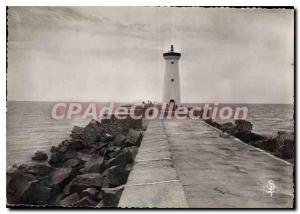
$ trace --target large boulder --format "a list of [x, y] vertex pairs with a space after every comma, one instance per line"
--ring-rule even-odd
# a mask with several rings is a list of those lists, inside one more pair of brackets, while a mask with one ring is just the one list
[[49, 164], [53, 165], [51, 166], [56, 166], [65, 161], [64, 153], [62, 152], [56, 151], [58, 152], [53, 152], [50, 157]]
[[106, 179], [109, 184], [113, 186], [119, 186], [126, 183], [129, 173], [129, 171], [125, 170], [124, 167], [118, 166], [113, 166], [108, 169], [107, 169], [105, 173], [106, 175]]
[[48, 155], [44, 152], [42, 151], [39, 151], [35, 152], [34, 156], [32, 158], [33, 161], [44, 161], [48, 159]]
[[82, 170], [83, 173], [102, 173], [104, 170], [105, 169], [104, 164], [104, 157], [100, 156], [96, 157], [94, 157], [89, 160], [85, 163], [84, 168]]
[[77, 173], [77, 170], [73, 168], [56, 168], [53, 172], [52, 176], [51, 177], [50, 182], [51, 188], [52, 186], [55, 190], [59, 190], [61, 189], [74, 178]]
[[111, 115], [111, 117], [109, 118], [104, 118], [101, 120], [101, 124], [106, 133], [108, 133], [114, 136], [118, 135], [120, 133], [124, 135], [126, 135], [128, 132], [130, 128], [137, 129], [142, 129], [142, 119], [136, 120], [138, 119], [134, 119], [128, 115], [127, 117], [122, 119], [118, 119], [115, 115]]
[[35, 163], [30, 163], [26, 164], [22, 164], [18, 167], [19, 169], [20, 170], [25, 173], [31, 174], [35, 176], [40, 177], [49, 176], [53, 170], [53, 168], [47, 164]]
[[73, 207], [77, 201], [78, 202], [80, 199], [79, 195], [78, 193], [74, 193], [66, 197], [62, 200], [59, 202], [58, 203], [59, 206], [66, 207]]
[[265, 140], [268, 138], [266, 137], [252, 132], [250, 133], [251, 141], [260, 141]]
[[244, 120], [235, 120], [236, 131], [237, 133], [241, 133], [250, 134], [250, 133], [252, 130], [253, 125], [252, 124], [251, 122]]
[[107, 159], [110, 159], [116, 157], [117, 155], [121, 153], [122, 149], [121, 151], [121, 147], [117, 146], [114, 146], [112, 143], [108, 145], [107, 148], [105, 155], [109, 158]]
[[119, 165], [125, 167], [128, 163], [132, 162], [132, 157], [130, 151], [127, 151], [125, 150], [119, 154], [114, 158], [109, 159], [105, 164], [105, 167], [108, 168], [112, 167], [113, 166]]
[[109, 207], [114, 208], [112, 207], [117, 207], [122, 193], [124, 188], [123, 186], [118, 186], [120, 187], [110, 188], [102, 188], [101, 192], [102, 198], [103, 203], [102, 203], [96, 206], [103, 207]]
[[251, 132], [252, 128], [252, 124], [248, 121], [244, 120], [236, 120], [235, 123], [235, 131], [234, 136], [240, 139], [245, 142], [251, 142], [253, 137]]
[[88, 144], [93, 144], [100, 140], [103, 132], [103, 129], [100, 123], [100, 122], [97, 121], [93, 119], [94, 120], [91, 120], [87, 126], [83, 128], [82, 127], [74, 126], [72, 132], [71, 130], [71, 135], [70, 135], [73, 141], [82, 141]]
[[98, 121], [94, 120], [93, 120], [84, 128], [84, 132], [86, 143], [91, 144], [93, 144], [100, 140], [103, 132], [103, 130], [100, 123]]
[[68, 150], [69, 140], [64, 140], [59, 144], [58, 149], [58, 151], [63, 153], [67, 151]]
[[68, 149], [68, 146], [64, 145], [63, 145], [61, 146], [60, 146], [58, 151], [57, 152], [53, 152], [50, 157], [49, 164], [51, 164], [51, 166], [56, 166], [54, 167], [61, 166], [66, 160], [76, 158], [78, 156], [76, 151], [71, 149]]
[[49, 203], [47, 202], [51, 199], [52, 193], [52, 189], [45, 186], [43, 181], [36, 180], [33, 175], [26, 174], [19, 171], [14, 173], [13, 178], [9, 179], [9, 183], [7, 185], [7, 203], [12, 205], [15, 204], [38, 205], [44, 205]]
[[222, 124], [220, 124], [220, 129], [224, 132], [228, 133], [229, 134], [234, 134], [235, 129], [235, 125], [233, 123], [229, 122]]
[[84, 142], [84, 141], [80, 139], [75, 139], [77, 140], [73, 140], [69, 141], [68, 148], [74, 150], [80, 150], [84, 148], [85, 147]]
[[139, 146], [142, 140], [143, 136], [142, 131], [138, 131], [133, 129], [130, 129], [126, 137], [127, 138], [126, 143], [131, 146]]
[[36, 180], [36, 178], [34, 175], [26, 173], [23, 171], [15, 167], [11, 168], [9, 168], [6, 173], [6, 187], [8, 195], [7, 196], [9, 200], [10, 193], [14, 195], [11, 196], [14, 196], [15, 192], [18, 191], [19, 185], [22, 186], [22, 184], [26, 184], [30, 181]]
[[62, 166], [62, 167], [71, 168], [76, 168], [78, 169], [82, 167], [83, 165], [84, 167], [84, 161], [80, 160], [82, 159], [75, 158], [71, 158], [73, 159], [69, 159], [64, 162]]
[[104, 183], [104, 179], [103, 176], [99, 173], [87, 173], [89, 174], [84, 174], [76, 176], [65, 188], [64, 193], [67, 194], [76, 193], [74, 192], [80, 193], [84, 190], [91, 187], [96, 189], [100, 190]]
[[73, 129], [71, 131], [70, 138], [71, 136], [72, 140], [83, 140], [83, 141], [85, 140], [84, 131], [84, 127], [74, 126], [73, 125]]
[[80, 193], [80, 197], [82, 198], [87, 196], [93, 200], [96, 201], [100, 200], [99, 199], [98, 194], [99, 196], [99, 190], [98, 190], [95, 188], [88, 188], [84, 190]]
[[63, 152], [64, 152], [68, 151], [73, 150], [75, 151], [84, 149], [86, 146], [88, 149], [88, 145], [81, 139], [69, 139], [62, 141], [60, 145], [59, 143], [58, 150], [58, 151]]
[[[16, 167], [18, 166], [13, 166], [15, 167], [11, 167], [6, 170], [6, 188], [8, 188], [10, 182], [13, 177], [17, 175], [15, 174], [21, 173], [21, 171]], [[31, 175], [33, 178], [35, 177]]]
[[52, 196], [52, 189], [44, 185], [43, 182], [35, 180], [36, 181], [31, 181], [27, 187], [25, 191], [21, 197], [24, 204], [29, 204], [46, 205], [50, 203], [47, 203], [51, 200]]
[[247, 143], [250, 142], [251, 142], [252, 138], [251, 133], [243, 132], [236, 132], [234, 135], [235, 137]]
[[116, 146], [121, 146], [125, 143], [126, 139], [126, 138], [123, 134], [119, 133], [120, 134], [117, 134], [113, 142], [113, 145]]
[[262, 149], [272, 152], [277, 156], [281, 158], [288, 159], [293, 159], [294, 157], [294, 133], [284, 132], [278, 132], [278, 136], [271, 138], [267, 138], [263, 140], [259, 140], [253, 143], [253, 145]]
[[125, 151], [129, 151], [131, 155], [131, 161], [134, 161], [136, 156], [138, 152], [138, 147], [136, 146], [130, 146], [132, 147], [127, 147], [123, 150]]
[[52, 146], [50, 150], [51, 153], [54, 153], [59, 151], [59, 148], [56, 146]]
[[271, 138], [267, 138], [267, 139], [255, 141], [256, 142], [250, 142], [252, 143], [250, 144], [254, 146], [270, 152], [274, 152], [276, 148], [276, 142]]
[[83, 161], [83, 162], [87, 162], [88, 161], [92, 158], [93, 158], [94, 155], [89, 153], [87, 153], [83, 151], [78, 151], [77, 154], [77, 158], [81, 158], [79, 159]]
[[278, 132], [278, 134], [276, 138], [275, 137], [276, 145], [275, 154], [280, 157], [282, 158], [289, 159], [293, 159], [294, 157], [294, 133], [282, 132]]
[[97, 204], [97, 202], [96, 202], [87, 196], [86, 196], [82, 198], [74, 204], [74, 207], [95, 207]]

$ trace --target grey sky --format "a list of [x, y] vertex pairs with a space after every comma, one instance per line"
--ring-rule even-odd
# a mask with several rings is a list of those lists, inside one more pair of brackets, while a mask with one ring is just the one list
[[128, 102], [144, 100], [161, 101], [164, 67], [163, 52], [168, 50], [171, 43], [175, 44], [175, 50], [182, 52], [180, 63], [181, 93], [182, 102], [277, 103], [293, 103], [293, 56], [294, 36], [293, 10], [245, 9], [222, 9], [138, 7], [11, 7], [8, 12], [8, 100], [85, 101], [117, 101]]

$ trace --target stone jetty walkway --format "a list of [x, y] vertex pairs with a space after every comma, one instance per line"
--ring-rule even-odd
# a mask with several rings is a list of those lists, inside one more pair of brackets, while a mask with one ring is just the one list
[[176, 208], [180, 207], [201, 208], [288, 208], [293, 206], [293, 165], [256, 148], [239, 141], [233, 137], [224, 136], [217, 130], [202, 121], [190, 120], [168, 120], [160, 121], [150, 121], [137, 155], [135, 164], [131, 172], [119, 203], [119, 207], [145, 207]]

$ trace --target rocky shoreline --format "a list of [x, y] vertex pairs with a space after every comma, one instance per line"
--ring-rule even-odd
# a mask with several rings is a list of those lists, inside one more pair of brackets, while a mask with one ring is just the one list
[[85, 127], [74, 126], [69, 139], [64, 140], [57, 146], [52, 147], [48, 156], [46, 152], [42, 151], [37, 151], [32, 158], [32, 162], [16, 165], [8, 169], [6, 174], [7, 184], [7, 206], [11, 207], [18, 206], [38, 206], [99, 208], [108, 207], [117, 207], [121, 195], [123, 190], [123, 186], [126, 182], [134, 160], [143, 137], [143, 129], [142, 120], [136, 120], [126, 119], [120, 120], [113, 118], [100, 121], [93, 120]]
[[221, 124], [211, 120], [205, 120], [205, 122], [214, 127], [222, 131], [221, 137], [227, 137], [230, 135], [235, 137], [248, 144], [266, 151], [274, 155], [291, 163], [295, 162], [294, 161], [294, 132], [288, 132], [278, 131], [277, 136], [275, 137], [268, 137], [257, 134], [252, 132], [253, 125], [248, 121], [244, 120], [237, 120], [233, 123], [229, 122]]
[[[140, 144], [143, 137], [143, 131], [146, 129], [142, 119], [136, 120], [129, 118], [120, 120], [113, 117], [110, 119], [105, 119], [100, 121], [93, 120], [85, 127], [74, 126], [69, 138], [62, 141], [58, 146], [53, 146], [49, 152], [41, 151], [36, 151], [32, 157], [32, 162], [15, 165], [7, 170], [6, 176], [7, 182], [7, 207], [24, 206], [78, 207], [85, 208], [113, 208], [117, 206], [131, 169]], [[224, 138], [233, 136], [246, 143], [264, 150], [274, 155], [291, 163], [294, 163], [294, 133], [281, 132], [275, 137], [266, 137], [252, 132], [253, 125], [249, 122], [244, 120], [237, 120], [233, 123], [230, 122], [221, 124], [211, 120], [205, 120], [206, 123], [222, 131], [219, 136]]]

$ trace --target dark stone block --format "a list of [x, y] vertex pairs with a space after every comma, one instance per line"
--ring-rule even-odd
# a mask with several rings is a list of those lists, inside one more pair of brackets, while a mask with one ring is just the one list
[[32, 158], [33, 161], [44, 161], [48, 159], [48, 156], [45, 152], [41, 151], [37, 151]]

